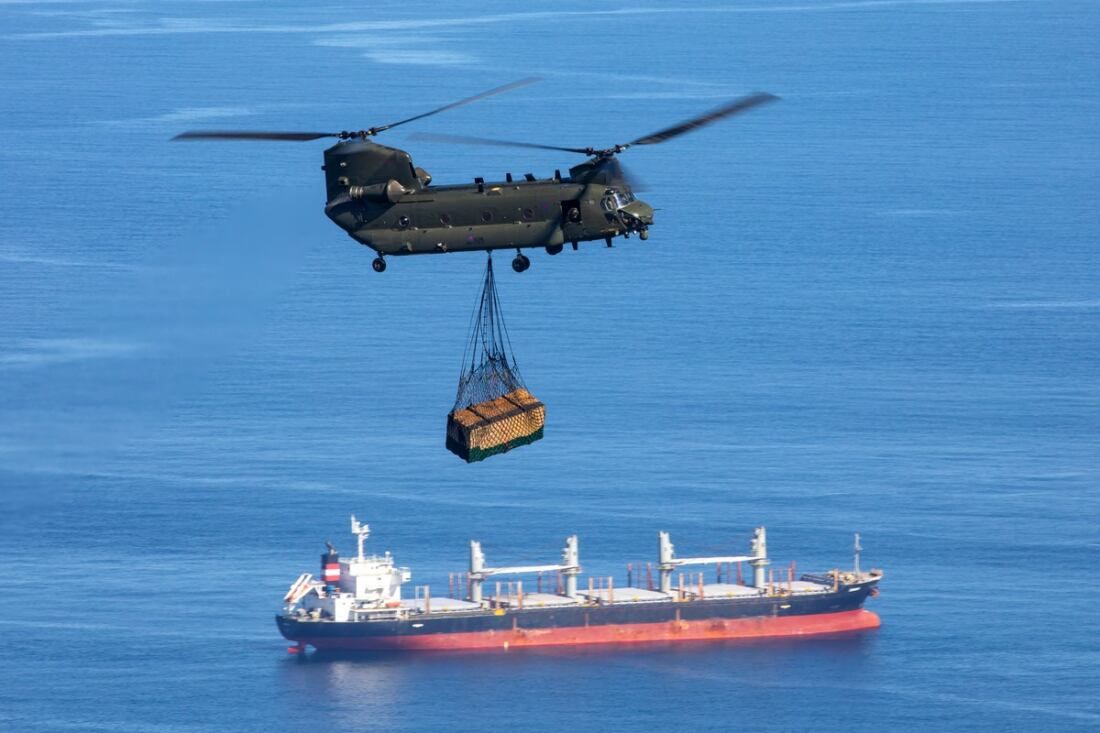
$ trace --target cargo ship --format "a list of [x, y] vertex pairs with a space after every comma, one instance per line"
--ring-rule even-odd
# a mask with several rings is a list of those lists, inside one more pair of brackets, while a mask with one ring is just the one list
[[[768, 557], [766, 528], [755, 528], [748, 555], [678, 557], [667, 532], [658, 532], [658, 562], [628, 566], [626, 585], [615, 586], [613, 578], [588, 576], [582, 583], [578, 536], [567, 537], [559, 564], [488, 567], [479, 541], [470, 541], [469, 572], [451, 574], [448, 596], [433, 596], [429, 586], [415, 586], [411, 599], [402, 593], [412, 574], [408, 568], [397, 566], [392, 554], [368, 555], [363, 552], [370, 527], [351, 516], [351, 529], [358, 541], [358, 555], [343, 559], [330, 543], [321, 558], [320, 579], [304, 572], [290, 587], [276, 621], [282, 635], [295, 644], [287, 649], [295, 654], [309, 650], [390, 650], [405, 651], [462, 649], [500, 650], [544, 646], [745, 639], [846, 633], [878, 628], [879, 616], [862, 607], [868, 596], [876, 595], [882, 570], [861, 571], [859, 536], [855, 538], [853, 568], [797, 576], [793, 563], [777, 572]], [[713, 583], [705, 577], [713, 569]], [[521, 576], [528, 576], [526, 591]]]

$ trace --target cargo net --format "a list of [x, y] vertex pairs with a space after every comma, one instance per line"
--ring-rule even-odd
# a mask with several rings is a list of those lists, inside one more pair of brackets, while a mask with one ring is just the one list
[[454, 407], [457, 410], [495, 399], [524, 387], [511, 347], [495, 285], [491, 254], [488, 260], [480, 301], [473, 315]]
[[515, 362], [496, 291], [491, 258], [488, 262], [480, 301], [474, 313], [454, 407], [448, 416], [446, 447], [465, 461], [472, 463], [536, 441], [543, 437], [545, 418], [545, 406], [526, 390]]

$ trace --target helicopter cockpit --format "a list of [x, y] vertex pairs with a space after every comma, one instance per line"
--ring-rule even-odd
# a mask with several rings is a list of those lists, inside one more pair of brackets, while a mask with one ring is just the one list
[[630, 190], [622, 191], [615, 188], [606, 188], [600, 203], [608, 220], [618, 226], [625, 235], [636, 231], [643, 240], [648, 238], [648, 226], [653, 223], [653, 211], [651, 207], [636, 198]]
[[630, 203], [636, 200], [632, 192], [623, 192], [610, 188], [605, 191], [605, 194], [601, 202], [602, 208], [609, 213], [614, 213], [623, 208]]

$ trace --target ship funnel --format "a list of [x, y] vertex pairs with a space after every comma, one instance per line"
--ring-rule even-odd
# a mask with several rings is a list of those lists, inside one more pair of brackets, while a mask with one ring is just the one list
[[326, 589], [329, 590], [339, 585], [340, 579], [340, 572], [339, 555], [334, 546], [330, 543], [326, 543], [327, 547], [327, 551], [321, 555], [321, 576]]

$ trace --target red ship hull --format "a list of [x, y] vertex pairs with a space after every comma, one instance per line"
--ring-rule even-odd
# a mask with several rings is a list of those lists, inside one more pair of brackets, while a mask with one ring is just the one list
[[759, 617], [613, 625], [528, 629], [519, 628], [473, 632], [391, 636], [298, 638], [299, 645], [310, 645], [322, 650], [400, 650], [404, 651], [453, 650], [484, 650], [534, 647], [600, 644], [629, 644], [663, 642], [777, 638], [833, 634], [877, 629], [881, 622], [876, 614], [863, 608], [833, 613], [775, 617]]

